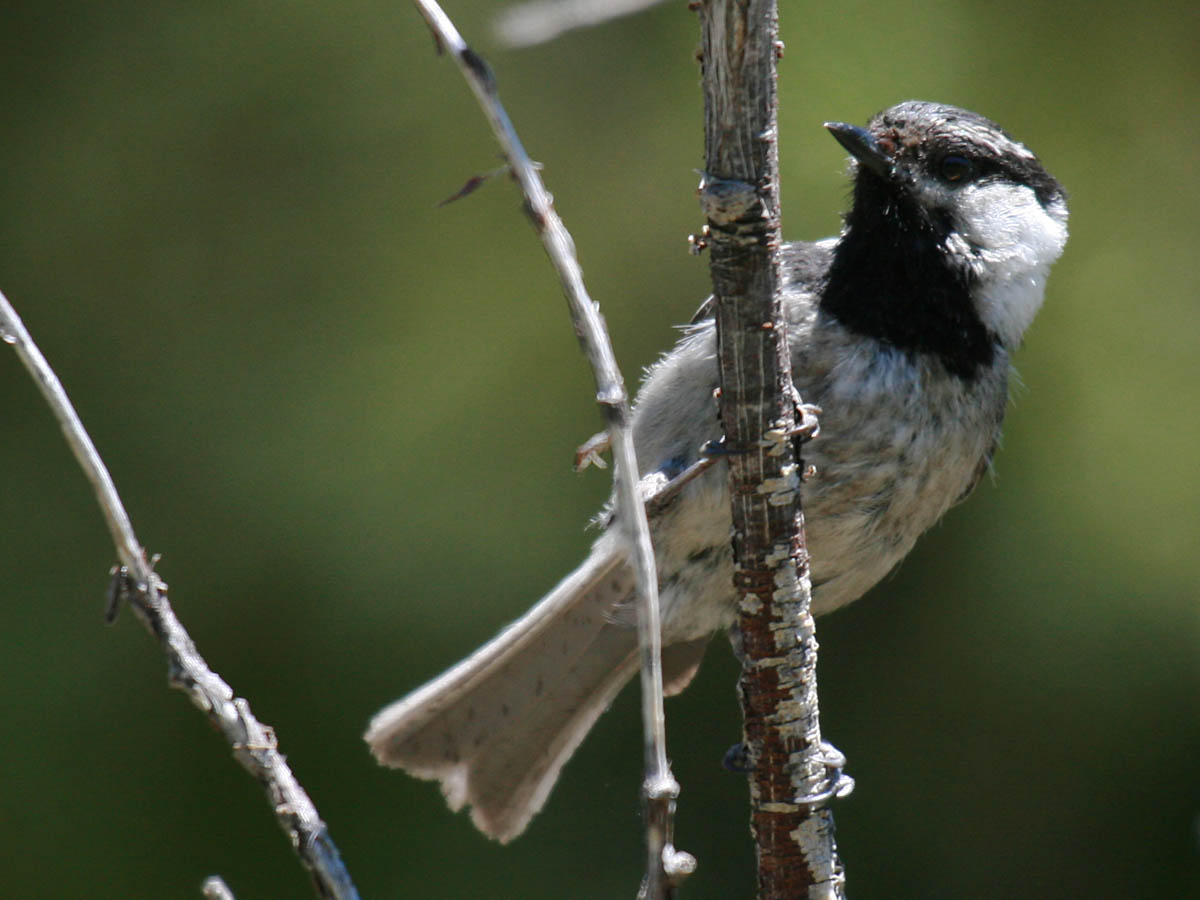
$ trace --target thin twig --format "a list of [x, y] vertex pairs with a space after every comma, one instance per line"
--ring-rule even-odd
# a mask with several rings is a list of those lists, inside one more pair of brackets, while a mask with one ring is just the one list
[[528, 213], [559, 276], [577, 335], [594, 373], [598, 399], [612, 443], [615, 491], [620, 521], [627, 530], [639, 597], [638, 614], [644, 736], [645, 778], [643, 784], [647, 829], [647, 863], [646, 886], [651, 900], [669, 896], [677, 882], [694, 868], [695, 860], [672, 847], [674, 804], [680, 790], [666, 759], [662, 680], [660, 620], [655, 562], [644, 505], [638, 489], [638, 472], [630, 424], [630, 404], [599, 309], [586, 292], [572, 239], [552, 205], [552, 201], [497, 96], [495, 77], [483, 59], [466, 44], [454, 25], [434, 0], [414, 0], [442, 48], [452, 55], [480, 105], [521, 188]]
[[225, 737], [236, 759], [262, 784], [277, 819], [309, 873], [318, 897], [357, 900], [358, 894], [322, 819], [277, 749], [274, 732], [254, 717], [246, 700], [235, 696], [230, 686], [208, 667], [170, 606], [166, 596], [166, 585], [159, 579], [133, 531], [130, 520], [109, 473], [60, 382], [7, 299], [0, 292], [0, 339], [14, 347], [60, 424], [70, 448], [94, 489], [121, 562], [114, 583], [114, 602], [124, 598], [158, 640], [167, 656], [169, 684], [183, 690]]
[[788, 900], [843, 897], [843, 874], [833, 838], [833, 819], [825, 801], [846, 789], [833, 750], [821, 742], [816, 691], [816, 643], [800, 494], [802, 465], [792, 443], [800, 400], [792, 386], [778, 255], [780, 244], [777, 135], [776, 61], [779, 51], [776, 0], [704, 0], [698, 4], [703, 26], [702, 56], [706, 119], [706, 164], [700, 195], [707, 217], [721, 384], [721, 415], [727, 443], [745, 451], [728, 456], [734, 532], [735, 584], [740, 608], [734, 633], [743, 667], [739, 684], [744, 718], [744, 743], [750, 768], [751, 826], [756, 842], [759, 900]]
[[650, 485], [646, 491], [646, 505], [648, 517], [653, 518], [667, 508], [684, 487], [717, 462], [717, 457], [707, 456], [701, 458], [666, 483]]

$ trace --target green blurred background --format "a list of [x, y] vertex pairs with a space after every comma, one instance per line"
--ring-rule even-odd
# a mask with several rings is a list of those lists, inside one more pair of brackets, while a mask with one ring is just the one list
[[[600, 427], [586, 371], [550, 269], [506, 178], [447, 208], [434, 208], [472, 175], [498, 165], [497, 151], [462, 81], [407, 2], [7, 3], [0, 12], [0, 282], [69, 389], [203, 653], [270, 725], [328, 822], [365, 897], [631, 898], [641, 873], [637, 691], [627, 691], [588, 740], [526, 836], [501, 849], [445, 810], [435, 786], [375, 768], [358, 736], [377, 708], [464, 655], [539, 596], [586, 553], [585, 521], [607, 494], [607, 473], [569, 471], [574, 446]], [[843, 153], [819, 126], [825, 119], [859, 120], [905, 97], [945, 100], [989, 114], [1036, 150], [1071, 192], [1072, 239], [1019, 361], [1022, 379], [993, 482], [955, 510], [868, 599], [821, 622], [824, 730], [848, 755], [859, 789], [836, 809], [851, 897], [1200, 898], [1199, 366], [1198, 10], [1194, 3], [782, 3], [781, 133], [786, 234], [807, 239], [835, 233], [846, 194]], [[101, 621], [111, 548], [87, 488], [27, 376], [9, 352], [0, 353], [0, 578], [0, 881], [4, 897], [197, 897], [203, 876], [219, 871], [242, 900], [310, 895], [258, 789], [183, 697], [166, 689], [160, 652], [129, 614], [107, 629]], [[694, 19], [681, 1], [529, 51], [504, 50], [490, 34], [499, 3], [459, 0], [447, 9], [497, 71], [505, 101], [570, 225], [629, 381], [666, 346], [706, 292], [706, 260], [687, 255], [685, 236], [702, 225], [693, 191], [703, 152]], [[718, 766], [739, 731], [733, 660], [719, 641], [693, 689], [668, 705], [670, 748], [682, 786], [677, 841], [701, 862], [685, 898], [752, 896], [745, 781]]]

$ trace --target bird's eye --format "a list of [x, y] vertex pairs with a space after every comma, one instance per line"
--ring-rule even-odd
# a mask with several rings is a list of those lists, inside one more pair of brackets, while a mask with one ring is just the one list
[[960, 183], [968, 179], [972, 172], [972, 163], [967, 157], [957, 154], [948, 154], [939, 161], [939, 173], [942, 179], [949, 183]]

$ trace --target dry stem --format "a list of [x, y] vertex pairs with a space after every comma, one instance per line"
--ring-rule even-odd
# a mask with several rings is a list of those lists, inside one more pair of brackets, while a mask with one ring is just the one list
[[442, 48], [452, 55], [486, 116], [525, 199], [526, 209], [560, 278], [575, 329], [595, 376], [597, 397], [612, 444], [618, 522], [626, 528], [639, 595], [638, 626], [640, 648], [645, 772], [643, 787], [647, 832], [647, 870], [644, 889], [651, 900], [670, 896], [674, 885], [694, 869], [695, 860], [672, 847], [674, 806], [679, 790], [666, 758], [661, 661], [661, 636], [655, 560], [643, 501], [638, 489], [638, 470], [630, 425], [630, 404], [599, 309], [587, 294], [571, 237], [553, 207], [552, 201], [498, 98], [494, 75], [484, 60], [468, 46], [446, 14], [434, 0], [414, 0]]
[[746, 757], [750, 767], [751, 827], [757, 844], [759, 900], [841, 897], [843, 878], [833, 839], [832, 813], [825, 807], [832, 768], [821, 745], [816, 688], [816, 640], [809, 608], [811, 591], [800, 501], [801, 465], [793, 443], [799, 399], [791, 382], [778, 256], [780, 237], [776, 109], [777, 14], [774, 0], [706, 0], [698, 4], [703, 26], [702, 57], [706, 120], [706, 167], [700, 190], [708, 226], [721, 384], [721, 417], [728, 446], [750, 450], [728, 455], [739, 615], [733, 637], [744, 667], [740, 681]]
[[208, 667], [170, 606], [166, 596], [166, 585], [159, 579], [133, 531], [131, 523], [109, 473], [59, 381], [8, 300], [0, 292], [0, 339], [13, 346], [58, 420], [71, 449], [93, 488], [114, 542], [121, 566], [114, 572], [110, 614], [124, 598], [161, 645], [167, 657], [169, 684], [183, 690], [231, 745], [234, 756], [262, 785], [275, 815], [309, 873], [318, 897], [357, 900], [358, 894], [319, 813], [277, 749], [274, 731], [255, 719], [246, 700], [235, 696], [232, 688]]

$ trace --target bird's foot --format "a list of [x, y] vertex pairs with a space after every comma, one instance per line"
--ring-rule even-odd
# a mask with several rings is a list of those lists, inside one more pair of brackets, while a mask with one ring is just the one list
[[847, 761], [845, 755], [828, 741], [822, 741], [819, 747], [820, 761], [825, 769], [825, 775], [817, 791], [796, 798], [796, 802], [809, 806], [822, 805], [831, 799], [845, 797], [853, 791], [856, 781], [842, 771]]

